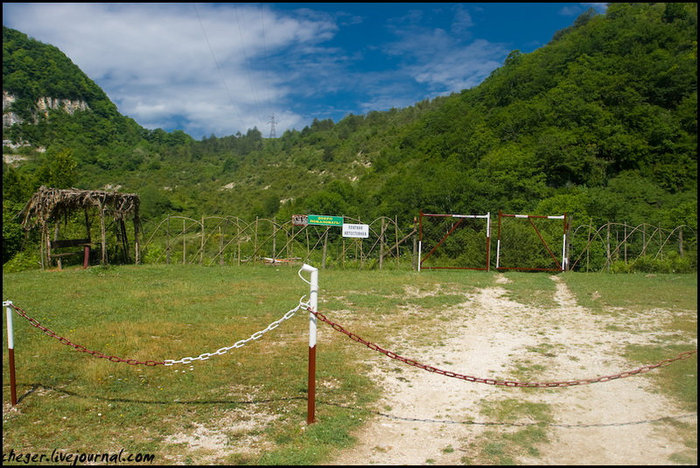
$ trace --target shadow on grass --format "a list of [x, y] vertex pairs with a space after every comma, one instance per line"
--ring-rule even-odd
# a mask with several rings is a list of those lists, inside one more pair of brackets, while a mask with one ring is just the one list
[[129, 398], [123, 398], [107, 397], [96, 395], [86, 395], [64, 389], [38, 383], [31, 384], [17, 384], [30, 387], [25, 393], [18, 397], [17, 402], [19, 404], [26, 398], [30, 396], [39, 389], [51, 391], [70, 396], [88, 399], [111, 402], [132, 403], [160, 405], [169, 405], [173, 404], [180, 405], [197, 405], [220, 404], [256, 404], [277, 402], [281, 401], [306, 400], [306, 396], [278, 398], [259, 400], [192, 400], [188, 401], [162, 400], [145, 400]]
[[[425, 418], [414, 418], [397, 416], [372, 410], [360, 410], [354, 407], [331, 402], [327, 402], [319, 399], [316, 404], [326, 405], [351, 410], [357, 410], [389, 419], [400, 421], [440, 424], [454, 424], [469, 425], [523, 427], [530, 426], [576, 428], [626, 426], [655, 423], [683, 419], [693, 417], [697, 417], [697, 413], [690, 413], [673, 416], [664, 416], [658, 418], [624, 422], [602, 423], [585, 424], [583, 423], [575, 424], [528, 422], [488, 422], [441, 420]], [[162, 405], [199, 405], [222, 404], [238, 404], [242, 405], [271, 403], [284, 401], [307, 400], [306, 396], [251, 400], [201, 400], [181, 401], [145, 400], [125, 398], [114, 398], [95, 395], [86, 395], [39, 383], [31, 384], [17, 384], [30, 387], [25, 393], [18, 398], [18, 404], [31, 395], [39, 389], [51, 391], [75, 397], [102, 401]]]

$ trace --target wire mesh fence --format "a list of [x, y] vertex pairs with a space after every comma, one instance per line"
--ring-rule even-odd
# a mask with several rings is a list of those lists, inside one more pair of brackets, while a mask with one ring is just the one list
[[420, 263], [421, 269], [461, 269], [484, 270], [489, 269], [490, 245], [490, 223], [487, 215], [451, 215], [429, 214], [420, 213], [420, 225], [421, 256]]
[[[138, 242], [128, 243], [129, 250], [139, 249], [140, 263], [222, 265], [312, 263], [322, 268], [395, 269], [418, 269], [419, 260], [424, 269], [445, 267], [454, 268], [501, 270], [516, 269], [561, 271], [564, 258], [563, 269], [586, 272], [606, 271], [613, 272], [639, 271], [688, 272], [697, 270], [697, 232], [694, 226], [679, 226], [668, 228], [646, 224], [634, 225], [616, 222], [595, 225], [591, 222], [567, 223], [565, 237], [561, 219], [550, 219], [505, 217], [501, 219], [500, 253], [497, 249], [498, 233], [498, 216], [491, 214], [490, 224], [481, 218], [425, 217], [420, 227], [418, 218], [403, 221], [393, 217], [379, 217], [369, 222], [349, 217], [344, 218], [345, 223], [367, 224], [369, 236], [365, 238], [343, 237], [341, 226], [295, 225], [290, 221], [264, 218], [246, 219], [234, 216], [201, 216], [197, 218], [175, 215], [153, 220], [142, 220]], [[119, 232], [113, 233], [107, 227], [108, 263], [128, 263], [137, 259], [136, 252], [126, 253]], [[64, 259], [64, 265], [81, 264], [82, 256]], [[90, 260], [93, 265], [101, 261], [93, 252]], [[71, 235], [71, 222], [61, 231]], [[134, 237], [133, 228], [127, 226], [129, 239]]]
[[496, 268], [506, 270], [539, 271], [562, 271], [566, 269], [567, 260], [566, 243], [566, 236], [568, 228], [566, 216], [538, 216], [503, 214], [499, 212], [497, 241]]
[[578, 271], [628, 271], [633, 268], [638, 271], [687, 272], [697, 270], [697, 232], [695, 228], [685, 225], [672, 228], [664, 228], [648, 224], [630, 225], [623, 223], [610, 222], [600, 226], [595, 226], [591, 223], [579, 225], [571, 230], [569, 239], [570, 245], [570, 269]]
[[[272, 264], [313, 262], [324, 267], [350, 267], [383, 268], [389, 266], [398, 267], [405, 264], [411, 265], [415, 253], [414, 238], [415, 229], [411, 224], [408, 228], [400, 225], [395, 218], [379, 217], [368, 224], [369, 237], [365, 239], [343, 237], [340, 227], [312, 225], [298, 226], [289, 221], [281, 222], [275, 219], [260, 218], [250, 221], [235, 217], [221, 216], [202, 217], [198, 219], [179, 216], [169, 216], [161, 221], [144, 226], [143, 258], [145, 262], [215, 265], [239, 265], [249, 263], [265, 263]], [[360, 220], [346, 217], [345, 222], [362, 224]]]

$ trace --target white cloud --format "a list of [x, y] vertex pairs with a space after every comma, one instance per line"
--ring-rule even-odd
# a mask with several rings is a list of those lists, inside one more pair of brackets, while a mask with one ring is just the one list
[[573, 4], [562, 7], [559, 11], [559, 14], [566, 16], [577, 16], [590, 8], [592, 8], [599, 13], [605, 13], [607, 9], [607, 3], [579, 3], [577, 4]]
[[262, 132], [273, 111], [281, 117], [280, 124], [296, 124], [300, 117], [294, 113], [278, 108], [291, 89], [287, 75], [280, 75], [265, 66], [268, 55], [284, 53], [290, 56], [310, 53], [306, 49], [331, 36], [337, 27], [329, 19], [318, 15], [283, 16], [259, 5], [211, 4], [109, 4], [93, 3], [9, 4], [3, 5], [4, 23], [41, 41], [58, 47], [108, 94], [122, 112], [148, 128], [173, 128], [176, 121], [185, 123], [185, 131], [197, 137], [214, 133], [221, 136], [257, 126]]
[[[4, 24], [60, 49], [106, 92], [122, 113], [148, 128], [180, 128], [196, 138], [215, 134], [222, 137], [256, 127], [267, 136], [271, 114], [275, 115], [277, 136], [290, 128], [301, 128], [315, 118], [342, 118], [345, 114], [407, 106], [423, 99], [475, 86], [503, 61], [509, 51], [499, 44], [471, 37], [474, 24], [470, 11], [477, 11], [477, 6], [442, 5], [427, 13], [414, 9], [386, 24], [394, 42], [346, 43], [335, 39], [348, 28], [362, 24], [365, 18], [335, 10], [333, 14], [307, 8], [291, 10], [264, 4], [160, 3], [133, 4], [115, 3], [3, 3]], [[428, 14], [450, 18], [439, 27], [429, 26]], [[363, 61], [371, 54], [377, 65], [368, 72]]]
[[411, 73], [418, 82], [427, 83], [435, 90], [443, 92], [453, 92], [474, 87], [482, 81], [495, 69], [501, 65], [508, 52], [503, 46], [479, 39], [466, 46], [453, 50], [448, 53], [437, 53], [433, 60], [410, 68]]
[[462, 5], [458, 5], [455, 11], [454, 16], [451, 27], [451, 31], [456, 34], [463, 34], [467, 32], [474, 24], [474, 23], [470, 14]]
[[502, 45], [482, 39], [471, 40], [468, 30], [473, 24], [471, 17], [463, 7], [458, 6], [452, 11], [453, 17], [450, 32], [444, 29], [427, 27], [420, 24], [420, 15], [409, 15], [398, 20], [392, 28], [398, 40], [386, 46], [385, 52], [390, 55], [400, 56], [403, 60], [403, 71], [418, 83], [425, 84], [434, 95], [453, 92], [472, 87], [478, 84], [503, 62], [509, 51]]

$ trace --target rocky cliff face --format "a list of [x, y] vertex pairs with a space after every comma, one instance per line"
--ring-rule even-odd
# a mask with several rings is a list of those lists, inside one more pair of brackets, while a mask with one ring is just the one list
[[[48, 117], [49, 110], [61, 110], [71, 115], [77, 111], [89, 111], [90, 109], [88, 105], [85, 101], [47, 97], [42, 97], [36, 100], [33, 118], [35, 124], [38, 120], [39, 116]], [[3, 128], [8, 128], [17, 123], [22, 123], [23, 121], [21, 117], [12, 111], [12, 106], [17, 98], [3, 89]]]
[[3, 90], [3, 129], [11, 126], [16, 123], [21, 123], [21, 120], [18, 115], [10, 110], [16, 98], [12, 95]]

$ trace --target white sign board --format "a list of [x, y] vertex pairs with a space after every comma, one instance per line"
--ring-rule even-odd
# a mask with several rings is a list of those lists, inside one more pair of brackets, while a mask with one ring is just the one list
[[369, 238], [369, 225], [363, 224], [342, 224], [342, 237], [363, 238]]

